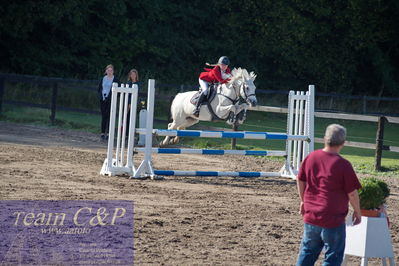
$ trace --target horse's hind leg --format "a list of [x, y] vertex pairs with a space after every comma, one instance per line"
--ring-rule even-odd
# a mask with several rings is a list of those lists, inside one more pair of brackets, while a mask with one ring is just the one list
[[[192, 117], [187, 117], [184, 123], [176, 128], [178, 129], [176, 130], [183, 130], [199, 122], [199, 120], [191, 118]], [[170, 140], [170, 144], [177, 144], [179, 142], [180, 138], [177, 136]]]
[[[166, 136], [163, 141], [159, 144], [162, 147], [169, 145], [167, 144], [172, 144], [173, 142], [172, 137], [168, 136]], [[177, 124], [176, 126], [175, 121], [172, 121], [174, 122], [168, 124], [168, 130], [178, 129], [177, 128]]]

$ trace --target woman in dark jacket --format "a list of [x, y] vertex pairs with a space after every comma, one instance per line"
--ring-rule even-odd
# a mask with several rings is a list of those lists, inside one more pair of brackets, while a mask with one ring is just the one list
[[[138, 71], [135, 69], [131, 69], [127, 77], [128, 80], [127, 83], [128, 86], [131, 87], [135, 84], [138, 86], [138, 90], [140, 87]], [[128, 104], [128, 109], [127, 124], [127, 128], [126, 130], [128, 136], [129, 130], [130, 121], [131, 103], [131, 95], [129, 95]], [[138, 110], [132, 110], [135, 112]]]
[[119, 80], [114, 76], [114, 68], [111, 64], [106, 66], [105, 71], [105, 75], [100, 81], [98, 87], [98, 94], [100, 102], [101, 116], [102, 114], [101, 125], [101, 139], [105, 141], [108, 137], [108, 132], [110, 116], [111, 101], [112, 89], [112, 84], [115, 82], [119, 84]]
[[130, 70], [128, 76], [128, 85], [130, 86], [134, 84], [139, 84], [139, 80], [138, 71], [134, 68]]

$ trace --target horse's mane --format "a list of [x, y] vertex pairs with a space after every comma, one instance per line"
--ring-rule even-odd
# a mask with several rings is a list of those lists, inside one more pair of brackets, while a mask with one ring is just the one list
[[232, 76], [231, 81], [233, 81], [238, 79], [253, 80], [251, 81], [255, 80], [256, 76], [257, 76], [253, 71], [249, 73], [248, 72], [246, 69], [240, 67], [238, 68], [234, 68], [232, 71]]

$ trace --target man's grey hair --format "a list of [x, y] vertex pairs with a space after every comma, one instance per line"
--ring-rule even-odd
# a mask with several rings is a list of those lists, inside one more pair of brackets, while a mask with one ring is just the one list
[[342, 126], [338, 124], [330, 124], [326, 129], [324, 139], [325, 144], [329, 145], [330, 146], [339, 146], [345, 143], [346, 137], [346, 129]]

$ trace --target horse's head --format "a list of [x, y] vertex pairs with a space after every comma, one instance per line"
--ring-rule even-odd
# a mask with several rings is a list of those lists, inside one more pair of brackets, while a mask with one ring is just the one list
[[246, 69], [237, 68], [239, 69], [234, 68], [232, 71], [232, 75], [231, 82], [234, 82], [235, 86], [239, 87], [239, 91], [240, 97], [246, 101], [251, 107], [253, 107], [257, 105], [257, 101], [255, 93], [256, 87], [254, 83], [256, 76], [254, 72], [248, 73]]

